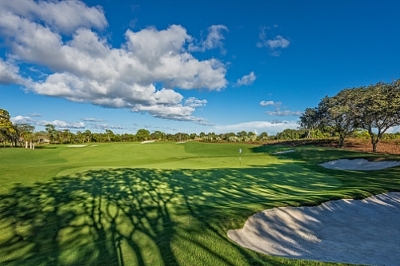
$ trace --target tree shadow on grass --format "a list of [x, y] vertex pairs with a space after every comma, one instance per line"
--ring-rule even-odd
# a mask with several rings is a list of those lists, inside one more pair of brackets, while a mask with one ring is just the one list
[[[362, 152], [311, 146], [302, 146], [296, 148], [295, 152], [279, 155], [273, 155], [285, 159], [291, 159], [294, 164], [303, 168], [306, 173], [312, 172], [319, 175], [330, 176], [341, 181], [343, 185], [337, 188], [341, 195], [332, 196], [332, 199], [338, 199], [344, 197], [361, 199], [376, 194], [392, 191], [400, 191], [400, 167], [394, 167], [386, 169], [369, 171], [357, 170], [359, 171], [351, 170], [327, 169], [319, 165], [321, 163], [341, 159], [350, 159], [362, 158], [371, 161], [393, 160], [400, 161], [400, 157], [398, 155], [366, 153]], [[256, 153], [266, 153], [277, 147], [271, 146], [258, 146], [251, 150]], [[310, 205], [315, 205], [311, 203]]]
[[[174, 223], [171, 219], [167, 205], [177, 192], [172, 189], [162, 187], [164, 182], [158, 173], [154, 171], [125, 169], [109, 170], [90, 171], [77, 175], [72, 178], [66, 177], [55, 178], [51, 183], [38, 183], [31, 187], [17, 185], [8, 194], [0, 196], [0, 217], [1, 229], [4, 233], [0, 243], [0, 261], [5, 264], [16, 265], [125, 265], [122, 244], [128, 248], [127, 252], [132, 254], [131, 259], [138, 265], [148, 265], [155, 259], [169, 258], [170, 263], [174, 263], [174, 258], [168, 244], [170, 239], [174, 233]], [[145, 248], [156, 254], [147, 262], [142, 253], [147, 252]], [[163, 237], [166, 241], [159, 241], [158, 237]]]
[[174, 170], [134, 169], [128, 168], [94, 170], [67, 176], [59, 177], [45, 183], [37, 183], [32, 186], [16, 185], [7, 193], [0, 196], [0, 264], [9, 265], [217, 265], [236, 265], [266, 263], [280, 265], [280, 260], [245, 250], [229, 240], [226, 235], [227, 230], [241, 227], [248, 216], [259, 210], [278, 205], [295, 205], [306, 198], [323, 198], [321, 192], [328, 192], [341, 184], [316, 173], [299, 173], [300, 169], [294, 165], [273, 165], [263, 168], [197, 170], [190, 169]]

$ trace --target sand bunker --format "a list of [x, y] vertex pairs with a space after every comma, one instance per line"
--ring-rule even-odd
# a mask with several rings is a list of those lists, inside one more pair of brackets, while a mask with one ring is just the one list
[[68, 145], [67, 147], [77, 148], [81, 148], [86, 146], [88, 145]]
[[144, 144], [156, 142], [153, 140], [149, 140], [147, 141], [142, 141], [141, 144]]
[[345, 159], [339, 159], [341, 160], [337, 160], [324, 163], [320, 164], [322, 166], [326, 168], [332, 169], [349, 170], [378, 170], [392, 167], [399, 166], [400, 165], [400, 161], [381, 161], [373, 162], [363, 159], [351, 159], [353, 160]]
[[255, 214], [248, 219], [242, 229], [228, 231], [228, 237], [240, 245], [258, 252], [273, 255], [293, 258], [346, 263], [384, 265], [398, 265], [400, 260], [400, 193], [388, 193], [375, 196], [362, 200], [346, 200], [330, 201], [315, 207], [287, 207], [270, 209]]

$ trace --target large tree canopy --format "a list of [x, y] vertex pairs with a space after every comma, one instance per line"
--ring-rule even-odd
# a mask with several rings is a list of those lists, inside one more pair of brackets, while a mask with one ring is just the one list
[[357, 102], [356, 99], [358, 98], [359, 90], [355, 89], [346, 89], [341, 91], [336, 95], [332, 97], [325, 97], [321, 102], [318, 108], [322, 122], [321, 120], [322, 125], [331, 127], [339, 136], [339, 146], [343, 148], [345, 138], [349, 136], [357, 128], [358, 124], [356, 117], [356, 111], [355, 107]]
[[373, 151], [376, 152], [378, 143], [381, 139], [383, 135], [389, 128], [400, 125], [400, 80], [390, 83], [380, 83], [366, 87], [366, 88], [359, 89], [357, 105], [355, 109], [357, 112], [357, 121], [362, 129], [367, 130], [371, 138], [371, 143], [373, 147]]
[[369, 86], [343, 90], [333, 97], [324, 97], [316, 108], [307, 108], [300, 118], [300, 126], [306, 129], [311, 130], [318, 126], [331, 127], [339, 136], [339, 145], [343, 148], [344, 140], [357, 129], [365, 129], [369, 134], [374, 153], [376, 152], [378, 142], [382, 139], [383, 135], [389, 128], [400, 125], [400, 80], [390, 83], [379, 83]]

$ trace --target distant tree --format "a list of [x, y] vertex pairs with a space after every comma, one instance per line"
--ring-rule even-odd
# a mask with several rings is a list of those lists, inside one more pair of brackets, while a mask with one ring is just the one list
[[121, 141], [126, 142], [131, 142], [135, 140], [135, 135], [131, 134], [129, 134], [125, 133], [121, 135]]
[[247, 132], [243, 130], [244, 131], [237, 132], [237, 134], [236, 134], [239, 140], [241, 141], [245, 141], [247, 136]]
[[238, 139], [237, 135], [233, 132], [231, 132], [224, 134], [225, 136], [225, 138], [223, 138], [227, 141], [232, 142], [237, 142], [238, 140]]
[[151, 139], [160, 140], [158, 141], [164, 140], [166, 136], [165, 133], [157, 130], [158, 131], [156, 131], [152, 133], [151, 133], [150, 137]]
[[214, 132], [210, 132], [209, 134], [208, 132], [206, 139], [207, 137], [207, 141], [212, 142], [216, 141], [216, 134]]
[[202, 131], [199, 135], [199, 137], [203, 140], [206, 134], [203, 132]]
[[72, 134], [71, 134], [70, 130], [66, 129], [64, 129], [61, 133], [61, 143], [71, 143]]
[[311, 132], [318, 127], [320, 122], [321, 122], [320, 115], [318, 108], [306, 108], [305, 112], [300, 116], [300, 127], [308, 131], [307, 132], [306, 138], [311, 138], [312, 135]]
[[112, 141], [117, 142], [121, 142], [122, 140], [122, 136], [119, 134], [114, 134], [113, 137]]
[[59, 136], [57, 130], [56, 130], [54, 125], [50, 124], [46, 124], [45, 126], [45, 130], [48, 132], [48, 136], [51, 144], [52, 143], [53, 143], [59, 139]]
[[105, 132], [106, 136], [108, 141], [111, 142], [114, 138], [114, 132], [112, 130], [108, 129], [106, 129]]
[[85, 130], [85, 132], [83, 134], [85, 137], [86, 142], [91, 142], [93, 138], [92, 133], [90, 130]]
[[171, 134], [168, 133], [168, 135], [167, 133], [165, 137], [167, 141], [175, 141], [175, 135]]
[[84, 134], [80, 131], [77, 131], [75, 135], [77, 137], [75, 138], [78, 143], [83, 143], [85, 142], [85, 138]]
[[250, 130], [247, 134], [246, 142], [247, 141], [255, 141], [257, 138], [257, 134], [251, 131]]
[[276, 139], [283, 140], [293, 140], [300, 139], [302, 135], [302, 133], [300, 130], [292, 129], [286, 129], [276, 134]]
[[3, 146], [5, 147], [5, 142], [8, 141], [12, 141], [12, 134], [14, 133], [15, 129], [11, 121], [10, 120], [10, 115], [8, 111], [3, 109], [0, 109], [0, 138], [1, 138], [3, 142]]
[[35, 127], [31, 125], [25, 124], [17, 124], [19, 125], [15, 125], [18, 136], [19, 141], [26, 141], [30, 143], [31, 146], [33, 144], [31, 143], [35, 140], [35, 136], [34, 133]]
[[189, 136], [190, 139], [193, 140], [197, 139], [197, 137], [198, 137], [196, 133], [191, 133]]
[[150, 132], [148, 130], [144, 129], [139, 129], [136, 134], [136, 139], [139, 141], [144, 141], [150, 139]]
[[268, 140], [268, 133], [266, 132], [262, 132], [262, 133], [258, 135], [258, 140], [264, 141]]

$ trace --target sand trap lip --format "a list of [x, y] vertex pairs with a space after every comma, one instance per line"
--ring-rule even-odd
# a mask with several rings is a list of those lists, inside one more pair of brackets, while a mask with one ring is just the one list
[[288, 153], [295, 152], [295, 150], [284, 150], [286, 151], [281, 151], [273, 153], [274, 154], [283, 154]]
[[88, 145], [69, 145], [66, 147], [75, 148], [81, 148], [86, 146]]
[[392, 167], [398, 166], [400, 165], [400, 161], [383, 161], [373, 162], [363, 159], [341, 159], [339, 160], [335, 160], [320, 164], [322, 166], [326, 168], [332, 169], [349, 170], [362, 170], [366, 171], [373, 170], [379, 170]]
[[153, 140], [149, 140], [147, 141], [142, 141], [141, 144], [144, 144], [156, 142]]
[[394, 192], [370, 197], [363, 200], [344, 200], [330, 201], [316, 207], [285, 207], [266, 210], [255, 214], [248, 219], [242, 229], [228, 230], [228, 237], [240, 245], [258, 252], [273, 255], [294, 258], [346, 263], [384, 265], [398, 265], [400, 258], [400, 231], [397, 227], [400, 223], [400, 193]]
[[183, 144], [187, 142], [185, 141], [179, 141], [181, 142], [176, 142], [176, 144]]

